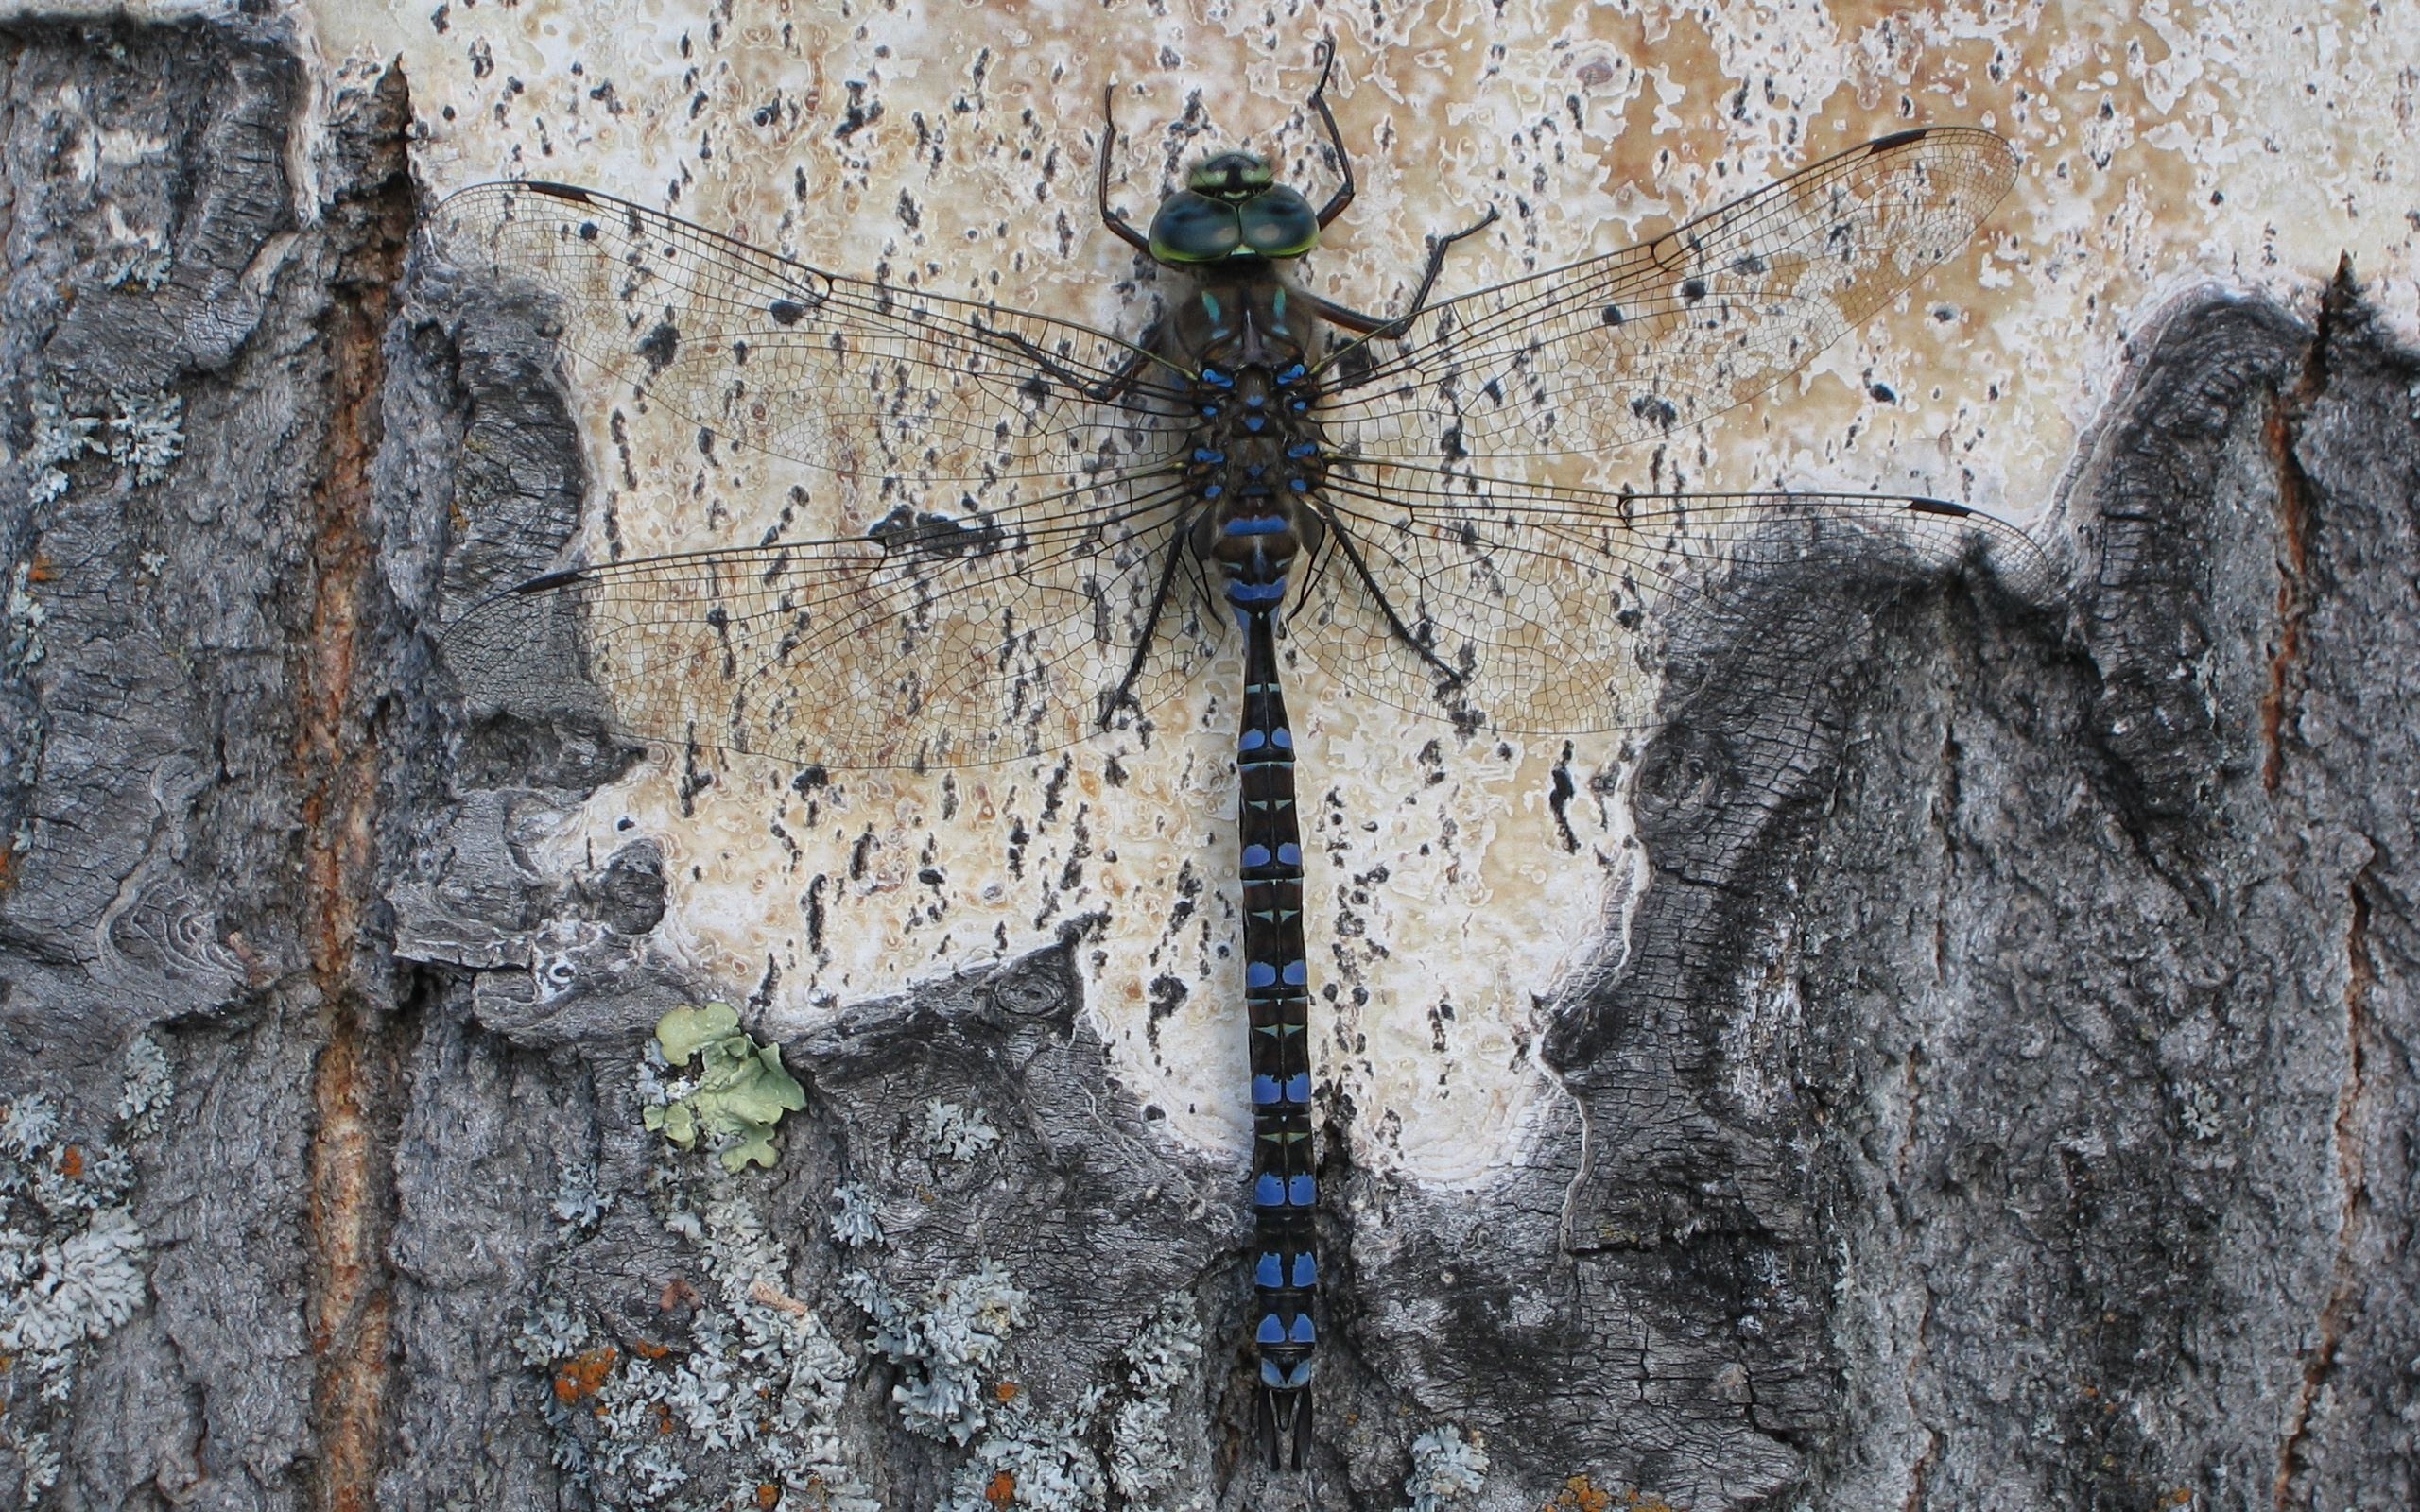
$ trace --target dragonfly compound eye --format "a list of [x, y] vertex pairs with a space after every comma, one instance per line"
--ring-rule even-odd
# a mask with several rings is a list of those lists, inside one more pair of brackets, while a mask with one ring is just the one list
[[1236, 258], [1288, 258], [1302, 255], [1318, 244], [1319, 227], [1315, 212], [1298, 192], [1283, 186], [1266, 189], [1237, 202], [1183, 190], [1166, 199], [1153, 218], [1150, 239], [1153, 258], [1167, 264], [1199, 264]]
[[1168, 196], [1155, 215], [1150, 232], [1150, 252], [1156, 261], [1167, 264], [1204, 263], [1220, 260], [1236, 253], [1242, 245], [1243, 233], [1235, 206], [1188, 190]]
[[1321, 232], [1315, 211], [1299, 192], [1280, 185], [1268, 190], [1242, 204], [1238, 210], [1244, 243], [1251, 250], [1266, 257], [1286, 258], [1303, 255], [1315, 248]]

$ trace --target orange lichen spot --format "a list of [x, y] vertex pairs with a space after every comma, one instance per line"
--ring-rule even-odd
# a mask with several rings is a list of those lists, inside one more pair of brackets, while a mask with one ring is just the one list
[[694, 1288], [683, 1278], [675, 1277], [666, 1282], [660, 1296], [659, 1306], [662, 1311], [671, 1311], [686, 1303], [693, 1303], [702, 1300]]
[[2181, 1508], [2189, 1506], [2195, 1499], [2195, 1492], [2190, 1487], [2179, 1486], [2170, 1490], [2163, 1500], [2164, 1504], [2174, 1507]]
[[986, 1485], [984, 1494], [986, 1501], [995, 1507], [1008, 1507], [1014, 1502], [1016, 1495], [1016, 1483], [1013, 1474], [1005, 1469], [995, 1473]]
[[28, 564], [26, 576], [29, 582], [36, 584], [48, 583], [56, 577], [56, 570], [53, 561], [47, 556], [37, 552]]
[[617, 1363], [618, 1351], [610, 1345], [573, 1357], [559, 1367], [553, 1378], [553, 1390], [560, 1402], [570, 1405], [595, 1394], [600, 1389]]
[[1580, 1474], [1568, 1478], [1563, 1490], [1542, 1508], [1542, 1512], [1607, 1512], [1612, 1505], [1611, 1493], [1596, 1488], [1587, 1474]]
[[755, 1489], [753, 1499], [756, 1506], [768, 1512], [778, 1506], [782, 1499], [782, 1486], [775, 1483], [760, 1483]]
[[1005, 1404], [1013, 1400], [1021, 1392], [1022, 1388], [1019, 1383], [1011, 1380], [1002, 1380], [994, 1386], [994, 1394], [998, 1401]]
[[1628, 1505], [1637, 1512], [1676, 1512], [1669, 1503], [1661, 1498], [1649, 1493], [1631, 1491], [1627, 1498]]
[[659, 1402], [652, 1405], [657, 1421], [659, 1436], [668, 1436], [674, 1433], [677, 1425], [675, 1418], [668, 1404]]
[[650, 1361], [663, 1359], [671, 1353], [669, 1347], [645, 1339], [633, 1340], [631, 1347], [634, 1354]]
[[60, 1159], [60, 1171], [71, 1180], [81, 1179], [85, 1171], [85, 1159], [79, 1145], [70, 1144], [63, 1149]]

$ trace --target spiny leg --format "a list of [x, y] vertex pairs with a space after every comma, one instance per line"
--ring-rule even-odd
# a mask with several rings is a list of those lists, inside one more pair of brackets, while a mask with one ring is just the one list
[[1333, 38], [1323, 40], [1321, 45], [1322, 72], [1309, 102], [1323, 123], [1338, 160], [1340, 186], [1317, 214], [1317, 224], [1322, 231], [1354, 200], [1357, 189], [1349, 154], [1342, 141], [1340, 128], [1323, 95], [1331, 77], [1335, 54]]
[[1392, 604], [1361, 556], [1349, 532], [1339, 520], [1327, 519], [1327, 541], [1342, 556], [1380, 610], [1393, 636], [1425, 662], [1440, 678], [1441, 691], [1461, 686], [1464, 679], [1418, 638]]
[[1426, 308], [1451, 246], [1478, 232], [1499, 218], [1499, 212], [1492, 205], [1483, 217], [1470, 226], [1443, 237], [1433, 235], [1428, 238], [1428, 252], [1424, 273], [1409, 308], [1397, 317], [1387, 318], [1369, 315], [1307, 293], [1301, 294], [1323, 318], [1347, 330], [1373, 339], [1399, 339], [1409, 322]]
[[1110, 187], [1117, 132], [1114, 117], [1115, 84], [1104, 89], [1104, 129], [1100, 146], [1098, 178], [1098, 206], [1103, 223], [1134, 249], [1148, 257], [1151, 254], [1150, 239], [1132, 225], [1122, 214], [1112, 207], [1109, 200]]
[[[1156, 325], [1129, 354], [1115, 372], [1095, 381], [1073, 372], [1019, 333], [1003, 330], [989, 333], [1013, 345], [1042, 371], [1094, 403], [1110, 404], [1139, 390], [1138, 378], [1153, 364], [1167, 366], [1153, 351], [1159, 338]], [[1182, 404], [1183, 396], [1173, 389], [1157, 391], [1152, 397], [1165, 398], [1173, 404]]]

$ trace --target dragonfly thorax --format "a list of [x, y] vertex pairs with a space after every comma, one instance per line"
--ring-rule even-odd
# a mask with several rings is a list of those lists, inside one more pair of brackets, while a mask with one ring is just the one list
[[[1295, 558], [1319, 544], [1323, 528], [1312, 503], [1324, 473], [1324, 450], [1310, 407], [1311, 376], [1296, 357], [1276, 368], [1257, 361], [1234, 371], [1208, 364], [1201, 369], [1197, 387], [1202, 416], [1187, 469], [1201, 507], [1193, 526], [1192, 548], [1201, 561], [1217, 567], [1229, 580], [1228, 597], [1241, 608], [1255, 603], [1276, 606]], [[1261, 591], [1237, 596], [1236, 586]]]

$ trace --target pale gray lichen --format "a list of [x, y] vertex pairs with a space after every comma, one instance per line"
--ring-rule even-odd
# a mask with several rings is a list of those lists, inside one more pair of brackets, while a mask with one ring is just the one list
[[77, 458], [92, 452], [106, 455], [143, 487], [159, 482], [182, 451], [182, 397], [172, 393], [111, 392], [101, 414], [78, 412], [48, 385], [37, 385], [29, 396], [31, 439], [25, 457], [31, 478], [32, 502], [45, 505], [64, 495], [73, 484], [67, 469]]
[[1000, 1512], [1012, 1507], [1038, 1512], [1098, 1512], [1107, 1505], [1099, 1465], [1088, 1444], [1103, 1392], [1097, 1386], [1063, 1412], [1042, 1415], [1021, 1400], [1009, 1403], [977, 1443], [968, 1461], [954, 1474], [947, 1512]]
[[[610, 1327], [562, 1297], [543, 1295], [527, 1314], [515, 1344], [524, 1359], [548, 1375], [545, 1413], [556, 1433], [555, 1461], [599, 1505], [644, 1505], [693, 1512], [764, 1505], [767, 1501], [839, 1512], [883, 1512], [847, 1463], [836, 1427], [853, 1364], [812, 1308], [781, 1289], [792, 1257], [726, 1177], [718, 1176], [699, 1207], [677, 1206], [663, 1218], [667, 1229], [694, 1241], [708, 1285], [681, 1311], [683, 1322], [673, 1337], [631, 1337], [620, 1314]], [[664, 1181], [678, 1201], [685, 1177], [668, 1169]]]
[[[21, 561], [11, 571], [6, 610], [7, 628], [5, 646], [0, 646], [0, 664], [17, 672], [40, 664], [45, 654], [42, 632], [47, 618], [47, 610], [33, 594], [34, 580], [31, 561]], [[27, 772], [24, 780], [31, 782], [33, 774]]]
[[1028, 1320], [1030, 1297], [1011, 1283], [1005, 1267], [986, 1258], [971, 1275], [936, 1282], [919, 1306], [903, 1302], [877, 1278], [860, 1269], [840, 1277], [840, 1292], [873, 1319], [872, 1347], [903, 1367], [906, 1377], [891, 1392], [907, 1428], [921, 1435], [965, 1443], [987, 1422], [980, 1377], [1000, 1354], [1010, 1331]]
[[147, 395], [113, 391], [107, 421], [109, 436], [107, 454], [123, 468], [132, 472], [136, 484], [147, 486], [159, 482], [182, 451], [182, 397], [171, 393]]
[[593, 1160], [567, 1161], [559, 1171], [557, 1190], [549, 1208], [558, 1221], [557, 1237], [566, 1240], [595, 1228], [611, 1206], [610, 1200], [599, 1189]]
[[876, 1205], [871, 1192], [860, 1183], [847, 1182], [836, 1186], [833, 1194], [835, 1210], [829, 1223], [830, 1231], [835, 1241], [845, 1246], [857, 1247], [880, 1243], [884, 1237]]
[[72, 413], [58, 393], [46, 385], [36, 385], [29, 396], [31, 439], [25, 459], [32, 479], [31, 491], [35, 505], [47, 504], [64, 495], [72, 485], [66, 468], [79, 455], [103, 450], [95, 436], [101, 423], [99, 416]]
[[[1015, 1507], [1039, 1512], [1100, 1512], [1113, 1503], [1132, 1509], [1152, 1506], [1158, 1494], [1174, 1486], [1183, 1469], [1169, 1433], [1173, 1393], [1191, 1379], [1201, 1351], [1200, 1322], [1190, 1296], [1178, 1296], [1159, 1308], [1120, 1354], [1110, 1384], [1094, 1386], [1063, 1411], [1046, 1413], [1022, 1394], [997, 1408], [954, 1479], [946, 1512], [999, 1512]], [[1105, 1413], [1108, 1449], [1105, 1460], [1096, 1450], [1102, 1437]]]
[[2178, 1104], [2180, 1122], [2189, 1136], [2198, 1141], [2206, 1141], [2216, 1137], [2222, 1131], [2223, 1125], [2218, 1096], [2206, 1086], [2198, 1082], [2183, 1082], [2175, 1085], [2173, 1091]]
[[1482, 1486], [1489, 1461], [1481, 1446], [1464, 1439], [1459, 1427], [1444, 1425], [1417, 1436], [1411, 1446], [1413, 1468], [1405, 1486], [1411, 1512], [1443, 1512], [1475, 1497]]
[[174, 1073], [164, 1049], [147, 1033], [137, 1035], [129, 1044], [123, 1057], [124, 1077], [116, 1111], [130, 1139], [147, 1139], [156, 1133], [162, 1114], [173, 1104], [175, 1090]]
[[130, 1161], [113, 1144], [70, 1138], [56, 1108], [40, 1093], [24, 1093], [0, 1106], [0, 1439], [14, 1447], [26, 1469], [25, 1493], [28, 1499], [57, 1475], [52, 1433], [71, 1401], [78, 1371], [90, 1348], [130, 1319], [147, 1300], [147, 1241], [128, 1204], [136, 1177]]
[[1108, 1469], [1109, 1480], [1125, 1501], [1138, 1504], [1173, 1483], [1179, 1467], [1170, 1431], [1175, 1394], [1193, 1375], [1203, 1349], [1201, 1323], [1191, 1295], [1180, 1294], [1162, 1304], [1123, 1352], [1120, 1363], [1128, 1390], [1110, 1415]]
[[138, 244], [123, 249], [103, 273], [103, 282], [110, 287], [155, 292], [166, 284], [172, 266], [171, 253], [167, 248]]
[[925, 1103], [917, 1139], [927, 1160], [963, 1164], [971, 1161], [999, 1141], [1000, 1134], [976, 1110], [936, 1098]]

